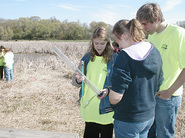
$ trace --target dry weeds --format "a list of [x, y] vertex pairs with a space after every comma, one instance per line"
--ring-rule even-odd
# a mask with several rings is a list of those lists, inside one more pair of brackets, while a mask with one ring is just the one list
[[[80, 115], [79, 105], [77, 101], [78, 99], [78, 88], [71, 85], [71, 79], [73, 71], [68, 68], [59, 58], [52, 54], [51, 47], [54, 44], [61, 48], [63, 52], [67, 54], [72, 61], [77, 65], [81, 56], [83, 55], [87, 48], [88, 43], [82, 42], [67, 43], [61, 42], [45, 42], [40, 41], [38, 42], [0, 42], [0, 46], [2, 44], [6, 47], [12, 48], [14, 52], [27, 53], [35, 53], [37, 50], [37, 53], [49, 53], [38, 60], [32, 61], [27, 60], [23, 57], [20, 61], [15, 61], [15, 80], [11, 83], [7, 83], [4, 81], [0, 81], [0, 119], [0, 126], [6, 128], [28, 129], [35, 130], [55, 131], [62, 132], [69, 132], [78, 133], [81, 138], [83, 134], [84, 123]], [[179, 111], [176, 124], [176, 131], [175, 138], [181, 138], [185, 137], [185, 97], [183, 97], [182, 105]]]

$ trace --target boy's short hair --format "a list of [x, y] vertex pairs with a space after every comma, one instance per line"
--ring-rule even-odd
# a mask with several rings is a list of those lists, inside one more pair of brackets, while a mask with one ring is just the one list
[[166, 21], [165, 20], [162, 13], [160, 6], [156, 3], [149, 3], [145, 4], [139, 8], [139, 10], [137, 12], [136, 16], [137, 20], [142, 21], [140, 20], [144, 20], [148, 22], [153, 23], [158, 19], [159, 23], [160, 22]]

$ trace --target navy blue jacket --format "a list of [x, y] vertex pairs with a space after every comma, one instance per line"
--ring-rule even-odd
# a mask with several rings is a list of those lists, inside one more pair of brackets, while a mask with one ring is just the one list
[[163, 81], [162, 62], [160, 54], [158, 50], [154, 47], [152, 49], [146, 58], [142, 60], [135, 60], [130, 57], [124, 50], [121, 51], [116, 60], [111, 81], [112, 83], [112, 87], [111, 89], [116, 92], [122, 94], [124, 94], [122, 99], [121, 100], [118, 104], [114, 105], [114, 119], [126, 122], [136, 123], [137, 122], [143, 122], [148, 120], [155, 116], [155, 95]]

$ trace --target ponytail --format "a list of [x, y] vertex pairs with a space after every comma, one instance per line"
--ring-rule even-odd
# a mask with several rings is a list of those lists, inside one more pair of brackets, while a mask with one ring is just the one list
[[129, 31], [131, 35], [134, 40], [134, 41], [139, 42], [145, 39], [146, 36], [144, 32], [143, 27], [138, 20], [134, 19], [130, 20], [128, 24], [127, 23], [126, 27]]
[[139, 42], [145, 39], [146, 36], [144, 32], [143, 27], [138, 20], [134, 19], [130, 20], [131, 21], [127, 20], [121, 20], [116, 23], [113, 28], [113, 32], [120, 40], [120, 36], [124, 33], [128, 32], [130, 34], [134, 41]]

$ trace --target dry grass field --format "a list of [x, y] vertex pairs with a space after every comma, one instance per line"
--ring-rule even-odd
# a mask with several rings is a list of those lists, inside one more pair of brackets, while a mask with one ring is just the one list
[[[11, 48], [14, 53], [27, 54], [35, 53], [42, 54], [41, 58], [36, 58], [35, 60], [31, 61], [24, 56], [22, 56], [19, 60], [15, 60], [15, 71], [14, 69], [15, 80], [10, 83], [6, 83], [6, 81], [0, 81], [0, 127], [21, 129], [40, 130], [48, 131], [69, 132], [78, 133], [81, 138], [83, 134], [84, 124], [83, 120], [81, 118], [79, 105], [77, 101], [78, 99], [78, 88], [71, 85], [71, 80], [73, 72], [55, 55], [51, 49], [51, 45], [56, 45], [77, 65], [79, 61], [82, 56], [86, 51], [88, 46], [88, 42], [58, 42], [36, 41], [18, 41], [16, 42], [0, 42], [0, 45]], [[185, 138], [185, 95], [183, 98], [182, 105], [179, 111], [176, 124], [176, 131], [175, 138]]]

